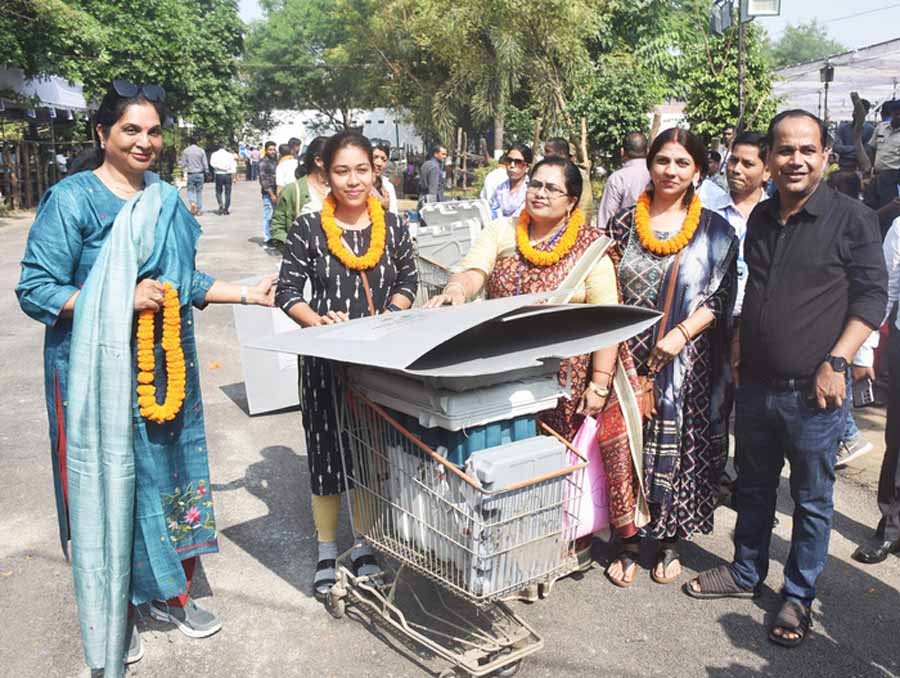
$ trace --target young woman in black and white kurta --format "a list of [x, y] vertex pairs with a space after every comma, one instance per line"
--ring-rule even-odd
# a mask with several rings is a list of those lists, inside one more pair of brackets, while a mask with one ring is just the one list
[[[305, 327], [342, 322], [378, 313], [401, 311], [411, 306], [417, 290], [417, 276], [412, 243], [407, 229], [400, 226], [395, 215], [383, 212], [379, 202], [370, 196], [375, 175], [370, 142], [358, 133], [344, 132], [327, 140], [322, 155], [331, 190], [320, 212], [298, 216], [288, 236], [275, 301], [294, 320]], [[347, 486], [344, 467], [350, 472], [350, 458], [342, 459], [332, 388], [332, 364], [326, 360], [304, 356], [300, 362], [300, 389], [312, 498], [313, 517], [317, 532], [319, 555], [312, 587], [318, 597], [326, 595], [334, 583], [337, 551], [337, 529], [341, 494]], [[358, 541], [351, 554], [352, 564], [358, 576], [376, 576], [380, 570], [368, 545]], [[363, 277], [370, 288], [372, 305], [370, 309]], [[303, 290], [309, 281], [312, 295], [306, 299]], [[335, 236], [329, 244], [328, 232]], [[383, 249], [380, 239], [383, 224]]]
[[[319, 213], [299, 216], [288, 236], [278, 284], [276, 301], [285, 312], [298, 303], [306, 303], [319, 315], [326, 316], [330, 310], [344, 312], [352, 319], [371, 315], [359, 272], [348, 268], [329, 252]], [[300, 388], [312, 494], [317, 495], [332, 495], [340, 493], [345, 487], [336, 430], [336, 421], [331, 388], [331, 366], [329, 361], [310, 357], [302, 357], [300, 373]], [[413, 301], [417, 287], [416, 267], [411, 240], [407, 229], [399, 225], [393, 214], [387, 212], [385, 216], [386, 234], [385, 251], [376, 267], [366, 272], [371, 290], [374, 307], [378, 313], [385, 311], [394, 295], [399, 293]], [[345, 231], [345, 242], [358, 255], [366, 252], [371, 242], [371, 228], [359, 231]], [[307, 279], [311, 284], [311, 298], [305, 298], [303, 292]]]

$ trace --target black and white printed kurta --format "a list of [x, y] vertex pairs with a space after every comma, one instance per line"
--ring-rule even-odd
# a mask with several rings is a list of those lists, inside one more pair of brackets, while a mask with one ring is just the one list
[[[276, 293], [276, 302], [285, 312], [298, 303], [305, 302], [321, 316], [330, 311], [344, 311], [352, 319], [369, 315], [368, 303], [359, 272], [347, 268], [329, 251], [319, 212], [298, 217], [288, 235]], [[304, 356], [300, 361], [300, 387], [303, 419], [312, 493], [316, 495], [335, 495], [345, 488], [331, 387], [332, 373], [330, 361]], [[400, 225], [393, 214], [385, 213], [386, 241], [383, 255], [375, 267], [365, 272], [371, 289], [374, 307], [378, 313], [384, 311], [394, 294], [401, 294], [413, 301], [417, 290], [417, 275], [412, 244], [408, 230]], [[371, 226], [359, 231], [344, 230], [344, 240], [357, 256], [368, 251], [371, 239]], [[304, 296], [306, 281], [310, 281], [312, 293], [310, 299]], [[351, 463], [348, 456], [346, 463], [349, 472]]]

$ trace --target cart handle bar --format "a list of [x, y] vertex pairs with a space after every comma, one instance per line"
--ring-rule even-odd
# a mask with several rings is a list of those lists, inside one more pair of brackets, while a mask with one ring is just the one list
[[505, 493], [576, 472], [587, 467], [587, 460], [550, 427], [542, 423], [542, 427], [572, 450], [583, 462], [509, 486], [500, 490], [493, 491], [485, 490], [473, 479], [417, 438], [407, 429], [393, 418], [381, 407], [357, 391], [351, 389], [353, 394], [393, 426], [411, 442], [470, 486], [483, 494], [490, 495]]

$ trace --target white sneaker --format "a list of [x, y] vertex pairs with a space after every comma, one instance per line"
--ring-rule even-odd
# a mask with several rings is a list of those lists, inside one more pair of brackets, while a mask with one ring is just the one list
[[835, 468], [843, 468], [853, 461], [871, 452], [874, 448], [873, 444], [864, 440], [859, 437], [852, 441], [841, 441], [836, 460]]

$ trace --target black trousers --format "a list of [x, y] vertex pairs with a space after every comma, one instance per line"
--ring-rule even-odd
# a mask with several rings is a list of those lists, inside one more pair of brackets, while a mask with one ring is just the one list
[[887, 350], [889, 377], [887, 416], [885, 435], [886, 448], [881, 469], [878, 488], [878, 505], [882, 516], [877, 531], [879, 536], [885, 540], [894, 541], [900, 539], [900, 466], [898, 462], [900, 458], [900, 333], [892, 322], [889, 335]]
[[[219, 209], [227, 211], [230, 209], [232, 186], [232, 179], [233, 175], [229, 174], [221, 174], [217, 173], [215, 176], [215, 181], [216, 197]], [[223, 189], [224, 191], [224, 203], [223, 200]]]

